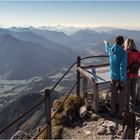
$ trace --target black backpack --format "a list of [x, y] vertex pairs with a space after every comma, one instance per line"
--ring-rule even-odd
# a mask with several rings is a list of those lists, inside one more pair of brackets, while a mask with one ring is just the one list
[[138, 74], [139, 68], [140, 68], [140, 64], [138, 63], [138, 59], [139, 55], [137, 55], [137, 59], [132, 61], [132, 62], [128, 67], [128, 73], [137, 74]]

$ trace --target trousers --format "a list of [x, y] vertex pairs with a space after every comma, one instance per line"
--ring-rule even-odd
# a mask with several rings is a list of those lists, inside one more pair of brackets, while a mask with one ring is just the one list
[[112, 80], [111, 83], [111, 113], [112, 115], [116, 115], [117, 113], [118, 117], [122, 117], [122, 113], [127, 110], [127, 86], [125, 86], [121, 89], [120, 90], [117, 86], [118, 81], [119, 82], [118, 80]]
[[128, 94], [129, 98], [128, 96], [129, 102], [130, 102], [132, 106], [132, 110], [135, 110], [136, 98], [138, 94], [138, 79], [136, 78], [134, 79], [128, 79]]

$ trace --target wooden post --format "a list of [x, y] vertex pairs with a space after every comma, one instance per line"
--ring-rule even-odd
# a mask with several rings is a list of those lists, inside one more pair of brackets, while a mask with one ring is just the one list
[[98, 83], [94, 84], [95, 89], [94, 87], [95, 92], [94, 90], [95, 94], [94, 93], [95, 97], [95, 99], [94, 97], [95, 101], [95, 112], [98, 113], [99, 103], [99, 97], [98, 92], [99, 84]]
[[140, 76], [138, 79], [138, 90], [137, 101], [140, 102]]
[[50, 91], [51, 90], [47, 89], [45, 91], [45, 112], [46, 120], [46, 124], [48, 124], [47, 127], [47, 132], [46, 130], [47, 134], [47, 139], [51, 139], [52, 135], [52, 131], [51, 120], [51, 98]]
[[123, 128], [123, 132], [121, 138], [122, 139], [135, 139], [135, 125], [136, 117], [135, 112], [131, 111], [126, 111], [128, 112], [124, 112], [122, 116]]
[[83, 77], [83, 99], [87, 98], [87, 78], [85, 77]]
[[[80, 96], [80, 73], [77, 69], [77, 80], [79, 80], [77, 83], [76, 92], [77, 97], [79, 97]], [[81, 57], [79, 55], [77, 58], [77, 67], [80, 67], [81, 64], [80, 63]]]

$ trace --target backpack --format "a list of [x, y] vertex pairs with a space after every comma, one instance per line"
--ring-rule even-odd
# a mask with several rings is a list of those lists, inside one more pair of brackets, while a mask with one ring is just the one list
[[138, 74], [138, 73], [140, 66], [139, 62], [138, 61], [138, 56], [139, 58], [138, 54], [136, 60], [131, 61], [133, 62], [128, 66], [128, 73], [134, 74]]

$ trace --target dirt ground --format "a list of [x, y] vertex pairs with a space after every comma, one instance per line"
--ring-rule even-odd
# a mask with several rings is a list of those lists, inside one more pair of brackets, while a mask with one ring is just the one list
[[[68, 127], [64, 127], [62, 137], [62, 139], [84, 139], [82, 140], [89, 139], [118, 139], [120, 138], [122, 134], [121, 129], [122, 131], [122, 120], [118, 118], [113, 117], [113, 119], [110, 115], [109, 111], [105, 111], [107, 112], [99, 113], [98, 115], [93, 113], [91, 113], [91, 117], [82, 119], [75, 123], [71, 122], [71, 125]], [[138, 104], [136, 110], [136, 117], [135, 134], [135, 139], [140, 140], [140, 104]]]

